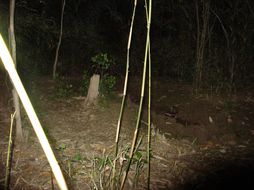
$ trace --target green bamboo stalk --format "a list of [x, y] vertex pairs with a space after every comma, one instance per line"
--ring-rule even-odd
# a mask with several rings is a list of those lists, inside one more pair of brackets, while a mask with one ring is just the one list
[[10, 131], [9, 135], [8, 148], [7, 156], [6, 165], [5, 180], [5, 184], [4, 189], [7, 190], [9, 189], [10, 172], [11, 167], [10, 169], [10, 166], [11, 157], [12, 143], [12, 135], [13, 127], [13, 123], [15, 116], [16, 112], [15, 110], [14, 114], [11, 114], [11, 120]]
[[[148, 164], [147, 173], [147, 189], [149, 190], [150, 188], [150, 173], [151, 159], [150, 155], [151, 147], [151, 52], [150, 39], [149, 41], [148, 58], [148, 68], [149, 66], [148, 70], [149, 74], [148, 79], [148, 126], [147, 143], [147, 160]], [[145, 6], [147, 22], [148, 24], [149, 20], [148, 13], [147, 0], [145, 0]], [[150, 8], [152, 8], [151, 6], [152, 2], [150, 0], [149, 2]]]
[[119, 145], [119, 139], [121, 128], [121, 124], [124, 107], [125, 103], [127, 88], [128, 82], [129, 70], [130, 52], [131, 43], [132, 37], [133, 26], [136, 13], [136, 10], [137, 0], [135, 0], [134, 3], [133, 12], [131, 22], [127, 47], [126, 67], [125, 81], [124, 86], [122, 101], [119, 116], [117, 126], [116, 136], [115, 143], [115, 157], [113, 167], [113, 179], [115, 179], [116, 162], [117, 160], [116, 158], [118, 153]]
[[148, 165], [147, 176], [147, 180], [148, 190], [150, 189], [150, 163], [151, 159], [150, 155], [151, 147], [151, 57], [150, 46], [150, 42], [149, 44], [149, 71], [148, 88], [149, 88], [148, 91], [148, 132], [147, 136], [148, 140], [147, 145], [147, 159]]
[[146, 43], [144, 60], [143, 71], [142, 83], [141, 92], [140, 102], [139, 106], [138, 115], [136, 123], [136, 127], [134, 133], [132, 144], [129, 156], [129, 160], [127, 164], [127, 167], [122, 180], [121, 183], [121, 190], [124, 188], [125, 182], [127, 178], [130, 167], [133, 157], [138, 135], [139, 132], [140, 120], [142, 110], [143, 102], [145, 87], [146, 72], [147, 64], [148, 53], [150, 41], [150, 32], [151, 14], [151, 5], [152, 1], [150, 0], [149, 1], [149, 8], [147, 24], [147, 30]]

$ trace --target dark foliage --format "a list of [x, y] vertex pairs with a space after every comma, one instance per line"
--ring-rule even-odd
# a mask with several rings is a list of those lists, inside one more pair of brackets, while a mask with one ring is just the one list
[[[61, 75], [80, 75], [91, 67], [91, 57], [101, 52], [107, 52], [115, 58], [116, 64], [115, 70], [119, 73], [123, 72], [125, 68], [125, 57], [132, 5], [132, 1], [124, 0], [68, 0], [66, 4], [62, 44], [60, 50], [58, 69]], [[203, 87], [213, 88], [216, 92], [222, 89], [234, 89], [246, 87], [253, 87], [254, 72], [254, 2], [249, 0], [217, 0], [210, 1], [208, 25], [206, 35], [202, 72]], [[202, 7], [204, 0], [158, 0], [153, 2], [153, 11], [151, 35], [153, 66], [153, 75], [192, 83], [196, 72], [197, 51], [197, 22], [202, 27], [203, 21], [202, 17], [203, 11]], [[19, 68], [22, 73], [51, 74], [54, 57], [60, 26], [61, 0], [16, 0], [16, 29], [18, 60]], [[143, 1], [138, 1], [137, 14], [134, 27], [134, 38], [131, 53], [131, 74], [136, 75], [142, 71], [142, 67], [144, 52], [146, 26], [145, 13]], [[1, 33], [7, 38], [8, 10], [8, 1], [1, 1], [0, 8]], [[196, 4], [197, 2], [199, 18], [196, 18], [197, 13]]]

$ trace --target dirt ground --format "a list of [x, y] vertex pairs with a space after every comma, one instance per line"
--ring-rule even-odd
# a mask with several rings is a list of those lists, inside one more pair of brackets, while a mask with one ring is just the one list
[[[249, 189], [254, 188], [252, 181], [254, 176], [254, 112], [254, 95], [248, 92], [230, 96], [217, 96], [211, 93], [194, 95], [190, 86], [163, 80], [153, 83], [152, 121], [152, 150], [151, 173], [151, 189], [174, 189], [178, 190], [193, 189]], [[69, 97], [60, 98], [55, 96], [55, 83], [48, 78], [41, 78], [32, 82], [27, 88], [33, 104], [58, 160], [70, 188], [76, 190], [92, 189], [91, 173], [93, 169], [93, 158], [113, 153], [116, 127], [121, 101], [121, 97], [117, 95], [120, 89], [111, 98], [101, 98], [97, 106], [86, 106], [84, 102], [85, 98], [74, 94]], [[52, 178], [50, 168], [31, 126], [23, 111], [25, 144], [15, 144], [12, 163], [11, 178], [11, 189], [52, 189]], [[120, 147], [130, 145], [134, 130], [139, 97], [139, 82], [134, 78], [130, 83], [129, 92], [123, 118]], [[0, 124], [1, 128], [0, 157], [0, 170], [5, 171], [11, 103], [3, 76], [0, 83]], [[140, 136], [144, 136], [140, 149], [144, 151], [146, 144], [146, 112], [144, 109], [142, 119]], [[146, 165], [144, 165], [137, 189], [146, 189], [145, 183], [146, 179], [145, 175]], [[0, 184], [4, 183], [4, 172], [0, 173]], [[132, 167], [129, 179], [133, 178], [134, 169]], [[133, 184], [128, 180], [128, 189]], [[54, 189], [58, 189], [54, 180]]]

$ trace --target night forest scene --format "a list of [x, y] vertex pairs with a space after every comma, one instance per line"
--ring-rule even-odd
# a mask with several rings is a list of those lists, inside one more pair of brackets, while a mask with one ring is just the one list
[[253, 0], [0, 0], [0, 170], [0, 190], [127, 190], [131, 189], [172, 190], [211, 190], [254, 189], [254, 4]]

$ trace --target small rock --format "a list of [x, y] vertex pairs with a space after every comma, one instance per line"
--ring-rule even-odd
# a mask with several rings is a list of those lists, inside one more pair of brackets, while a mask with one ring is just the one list
[[95, 115], [94, 114], [90, 114], [92, 115], [89, 115], [89, 120], [94, 120], [95, 119]]
[[227, 120], [228, 123], [232, 123], [232, 116], [230, 115], [228, 115]]
[[208, 118], [210, 123], [214, 123], [214, 122], [211, 116], [208, 117], [210, 118]]
[[226, 149], [220, 149], [219, 151], [224, 154], [226, 153]]

